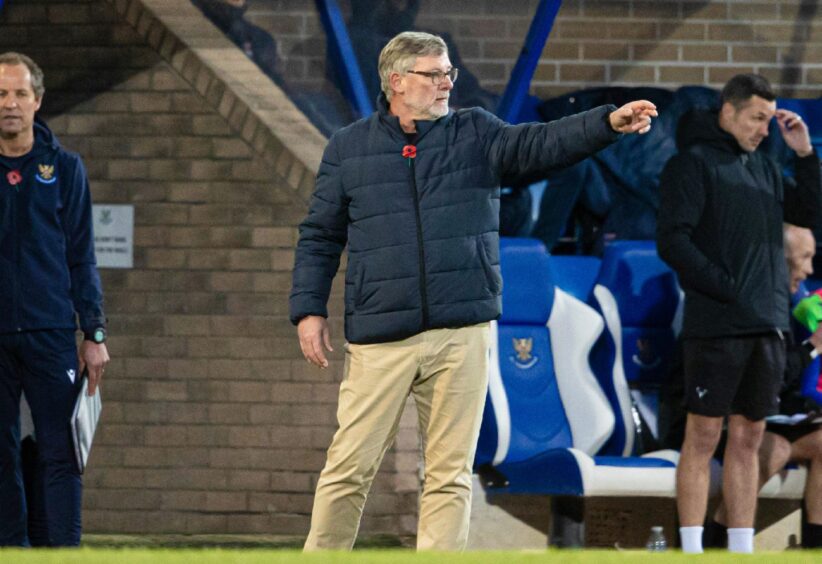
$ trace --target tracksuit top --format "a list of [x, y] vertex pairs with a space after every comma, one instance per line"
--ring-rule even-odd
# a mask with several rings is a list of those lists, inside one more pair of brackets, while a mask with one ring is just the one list
[[91, 199], [86, 171], [79, 156], [63, 149], [56, 138], [44, 122], [37, 117], [34, 125], [35, 142], [31, 151], [24, 156], [11, 158], [0, 155], [0, 334], [47, 329], [75, 329], [79, 318], [80, 327], [85, 333], [105, 324], [101, 284], [95, 261]]

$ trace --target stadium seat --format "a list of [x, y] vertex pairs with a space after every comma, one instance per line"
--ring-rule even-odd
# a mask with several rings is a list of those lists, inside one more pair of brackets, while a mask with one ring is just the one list
[[675, 274], [658, 256], [654, 241], [618, 241], [607, 246], [593, 293], [592, 305], [603, 315], [608, 331], [597, 344], [592, 360], [595, 371], [616, 415], [616, 430], [605, 450], [607, 454], [625, 456], [635, 453], [636, 416], [634, 404], [655, 437], [659, 389], [669, 373], [669, 365], [680, 323], [683, 298]]
[[[613, 411], [588, 362], [590, 351], [604, 330], [603, 318], [591, 307], [558, 286], [547, 252], [540, 242], [523, 239], [502, 239], [500, 257], [504, 283], [502, 317], [493, 329], [489, 390], [476, 461], [486, 486], [508, 493], [533, 493], [557, 495], [671, 495], [677, 454], [671, 450], [652, 458], [599, 457], [595, 456], [612, 434], [615, 420]], [[584, 288], [577, 288], [579, 295], [585, 295]]]
[[549, 263], [555, 279], [556, 286], [584, 303], [588, 303], [591, 297], [601, 265], [601, 259], [593, 256], [569, 255], [549, 255]]
[[[571, 263], [548, 255], [542, 243], [532, 239], [501, 239], [500, 258], [504, 284], [502, 317], [492, 325], [492, 348], [490, 352], [489, 387], [475, 463], [486, 493], [537, 494], [586, 497], [675, 497], [675, 470], [679, 454], [673, 450], [659, 451], [640, 456], [610, 454], [607, 447], [619, 430], [622, 434], [622, 450], [630, 421], [617, 424], [618, 414], [589, 363], [606, 333], [604, 320], [595, 309], [578, 298], [590, 295], [590, 279], [583, 276], [577, 280], [565, 273], [558, 275], [555, 269]], [[669, 303], [672, 294], [660, 290], [669, 287], [653, 279], [671, 280], [663, 269], [646, 265], [641, 276], [622, 274], [623, 289], [616, 293], [628, 295], [636, 302], [640, 293], [650, 302], [643, 306], [648, 319], [653, 309], [669, 313], [669, 325], [678, 306]], [[805, 468], [792, 467], [773, 477], [762, 490], [762, 497], [800, 499], [804, 488]], [[604, 289], [609, 277], [606, 267], [619, 272], [628, 268], [625, 263], [647, 261], [648, 244], [636, 244], [619, 252], [628, 259], [610, 258], [616, 263], [607, 267], [607, 255], [598, 278]], [[627, 379], [613, 356], [605, 362], [619, 374], [608, 379], [613, 397], [629, 396]], [[721, 465], [714, 463], [711, 469], [711, 496], [721, 488]], [[600, 290], [596, 298], [606, 302], [609, 294]], [[614, 297], [609, 315], [618, 311]], [[558, 281], [573, 287], [573, 296]], [[640, 311], [626, 319], [641, 319]], [[609, 349], [615, 353], [613, 337]], [[645, 381], [641, 374], [633, 379]]]

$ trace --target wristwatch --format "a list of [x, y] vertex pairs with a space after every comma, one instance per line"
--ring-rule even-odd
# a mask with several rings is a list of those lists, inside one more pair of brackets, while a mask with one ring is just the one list
[[90, 332], [84, 333], [84, 340], [88, 340], [98, 344], [105, 343], [107, 334], [104, 327], [97, 327]]

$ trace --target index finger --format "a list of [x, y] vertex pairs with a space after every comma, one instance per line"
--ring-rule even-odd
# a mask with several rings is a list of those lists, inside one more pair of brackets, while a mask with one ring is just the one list
[[642, 100], [638, 100], [632, 103], [632, 104], [635, 109], [648, 110], [655, 110], [657, 109], [656, 105], [649, 101], [644, 99]]

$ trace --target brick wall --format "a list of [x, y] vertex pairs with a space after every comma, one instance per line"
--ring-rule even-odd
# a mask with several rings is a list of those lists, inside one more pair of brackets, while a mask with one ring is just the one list
[[[654, 85], [671, 89], [687, 83], [719, 87], [732, 75], [741, 72], [760, 72], [769, 78], [783, 96], [817, 97], [822, 76], [822, 8], [817, 3], [797, 0], [564, 0], [532, 83], [531, 94], [546, 98], [582, 88], [609, 85]], [[538, 0], [421, 0], [417, 28], [452, 35], [467, 68], [479, 77], [482, 87], [501, 94], [522, 46]], [[305, 88], [320, 87], [325, 73], [325, 40], [312, 0], [249, 0], [249, 18], [270, 30], [278, 40], [290, 76]], [[339, 1], [344, 14], [350, 13], [349, 1]]]

